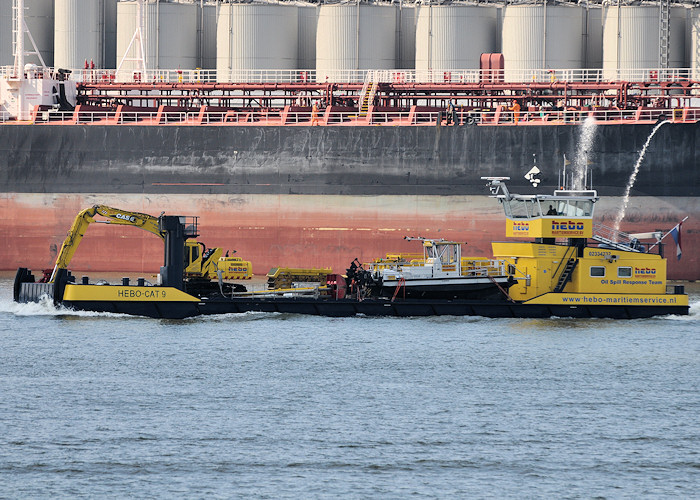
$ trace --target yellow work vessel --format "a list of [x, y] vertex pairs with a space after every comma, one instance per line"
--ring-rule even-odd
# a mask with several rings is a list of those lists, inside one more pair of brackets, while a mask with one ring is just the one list
[[530, 238], [530, 241], [492, 242], [493, 258], [504, 261], [516, 282], [508, 291], [512, 300], [529, 304], [613, 305], [647, 304], [660, 306], [666, 305], [687, 305], [688, 300], [681, 287], [667, 287], [666, 274], [667, 262], [662, 253], [662, 232], [631, 235], [593, 222], [594, 210], [598, 198], [596, 190], [559, 190], [550, 195], [525, 195], [511, 194], [504, 183], [507, 178], [486, 178], [490, 183], [492, 194], [502, 205], [506, 216], [506, 236], [510, 238]]

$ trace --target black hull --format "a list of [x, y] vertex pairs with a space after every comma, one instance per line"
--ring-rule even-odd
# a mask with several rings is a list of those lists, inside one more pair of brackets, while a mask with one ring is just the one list
[[500, 287], [493, 283], [475, 284], [464, 284], [452, 285], [448, 284], [430, 285], [409, 285], [405, 287], [400, 287], [396, 293], [396, 286], [382, 286], [379, 291], [378, 296], [386, 298], [393, 298], [395, 293], [397, 298], [416, 299], [465, 300], [495, 300], [503, 298], [503, 290], [507, 290], [513, 283], [504, 282], [500, 283]]
[[[343, 127], [81, 125], [0, 125], [0, 192], [36, 193], [239, 194], [381, 195], [484, 195], [484, 184], [480, 176], [512, 176], [511, 188], [528, 187], [522, 174], [532, 166], [534, 154], [544, 177], [540, 188], [546, 191], [558, 184], [557, 176], [565, 157], [574, 160], [581, 128], [573, 125], [522, 126], [392, 127], [361, 126]], [[700, 124], [666, 124], [660, 128], [649, 146], [632, 193], [637, 196], [696, 196], [700, 178]], [[600, 124], [589, 155], [594, 183], [601, 195], [621, 196], [642, 148], [654, 124]]]
[[370, 299], [359, 301], [348, 299], [343, 300], [288, 298], [262, 299], [256, 298], [238, 298], [230, 300], [209, 300], [204, 303], [150, 302], [63, 302], [64, 306], [78, 310], [111, 313], [117, 313], [167, 319], [181, 319], [202, 315], [256, 312], [300, 314], [333, 317], [369, 316], [402, 317], [447, 316], [478, 316], [492, 318], [540, 318], [559, 317], [633, 319], [672, 314], [688, 315], [688, 306], [641, 307], [629, 306], [596, 306], [532, 305], [514, 303], [505, 301], [470, 300], [398, 300], [391, 302], [386, 300]]

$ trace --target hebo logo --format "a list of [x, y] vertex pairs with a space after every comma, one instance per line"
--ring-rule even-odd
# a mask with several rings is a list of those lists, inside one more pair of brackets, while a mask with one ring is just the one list
[[584, 232], [585, 226], [582, 221], [560, 220], [553, 220], [551, 223], [551, 231], [552, 235], [558, 235], [573, 236], [582, 235]]
[[513, 222], [513, 231], [516, 232], [525, 232], [529, 231], [529, 222]]
[[635, 267], [634, 270], [634, 276], [637, 277], [655, 277], [656, 275], [656, 269], [652, 268], [641, 268]]
[[552, 231], [583, 231], [584, 227], [584, 222], [568, 221], [558, 221], [554, 220], [552, 223]]

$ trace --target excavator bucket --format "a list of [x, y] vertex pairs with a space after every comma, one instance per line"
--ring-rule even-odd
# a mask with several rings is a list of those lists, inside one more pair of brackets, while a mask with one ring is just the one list
[[47, 283], [35, 282], [34, 276], [28, 268], [19, 268], [15, 276], [13, 293], [15, 301], [21, 303], [39, 302], [45, 297], [52, 300], [55, 305], [61, 302], [65, 285], [72, 278], [65, 269], [59, 269], [56, 274], [54, 281]]

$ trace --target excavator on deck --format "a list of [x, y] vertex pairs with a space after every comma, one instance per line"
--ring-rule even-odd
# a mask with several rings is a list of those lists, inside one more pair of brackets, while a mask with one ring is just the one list
[[[239, 257], [228, 257], [228, 251], [224, 257], [222, 247], [207, 248], [202, 242], [197, 241], [198, 231], [197, 217], [184, 217], [187, 223], [184, 241], [184, 281], [192, 288], [222, 287], [221, 283], [217, 284], [211, 280], [232, 280], [249, 279], [253, 276], [251, 263]], [[40, 283], [53, 283], [61, 270], [67, 270], [72, 259], [89, 226], [93, 223], [100, 223], [133, 226], [151, 233], [165, 241], [167, 234], [160, 223], [160, 218], [147, 214], [119, 209], [103, 205], [95, 205], [80, 212], [76, 217], [61, 247], [53, 269], [45, 270]], [[236, 284], [223, 284], [227, 288], [235, 289], [246, 288]], [[96, 220], [95, 216], [101, 216], [106, 220]]]

